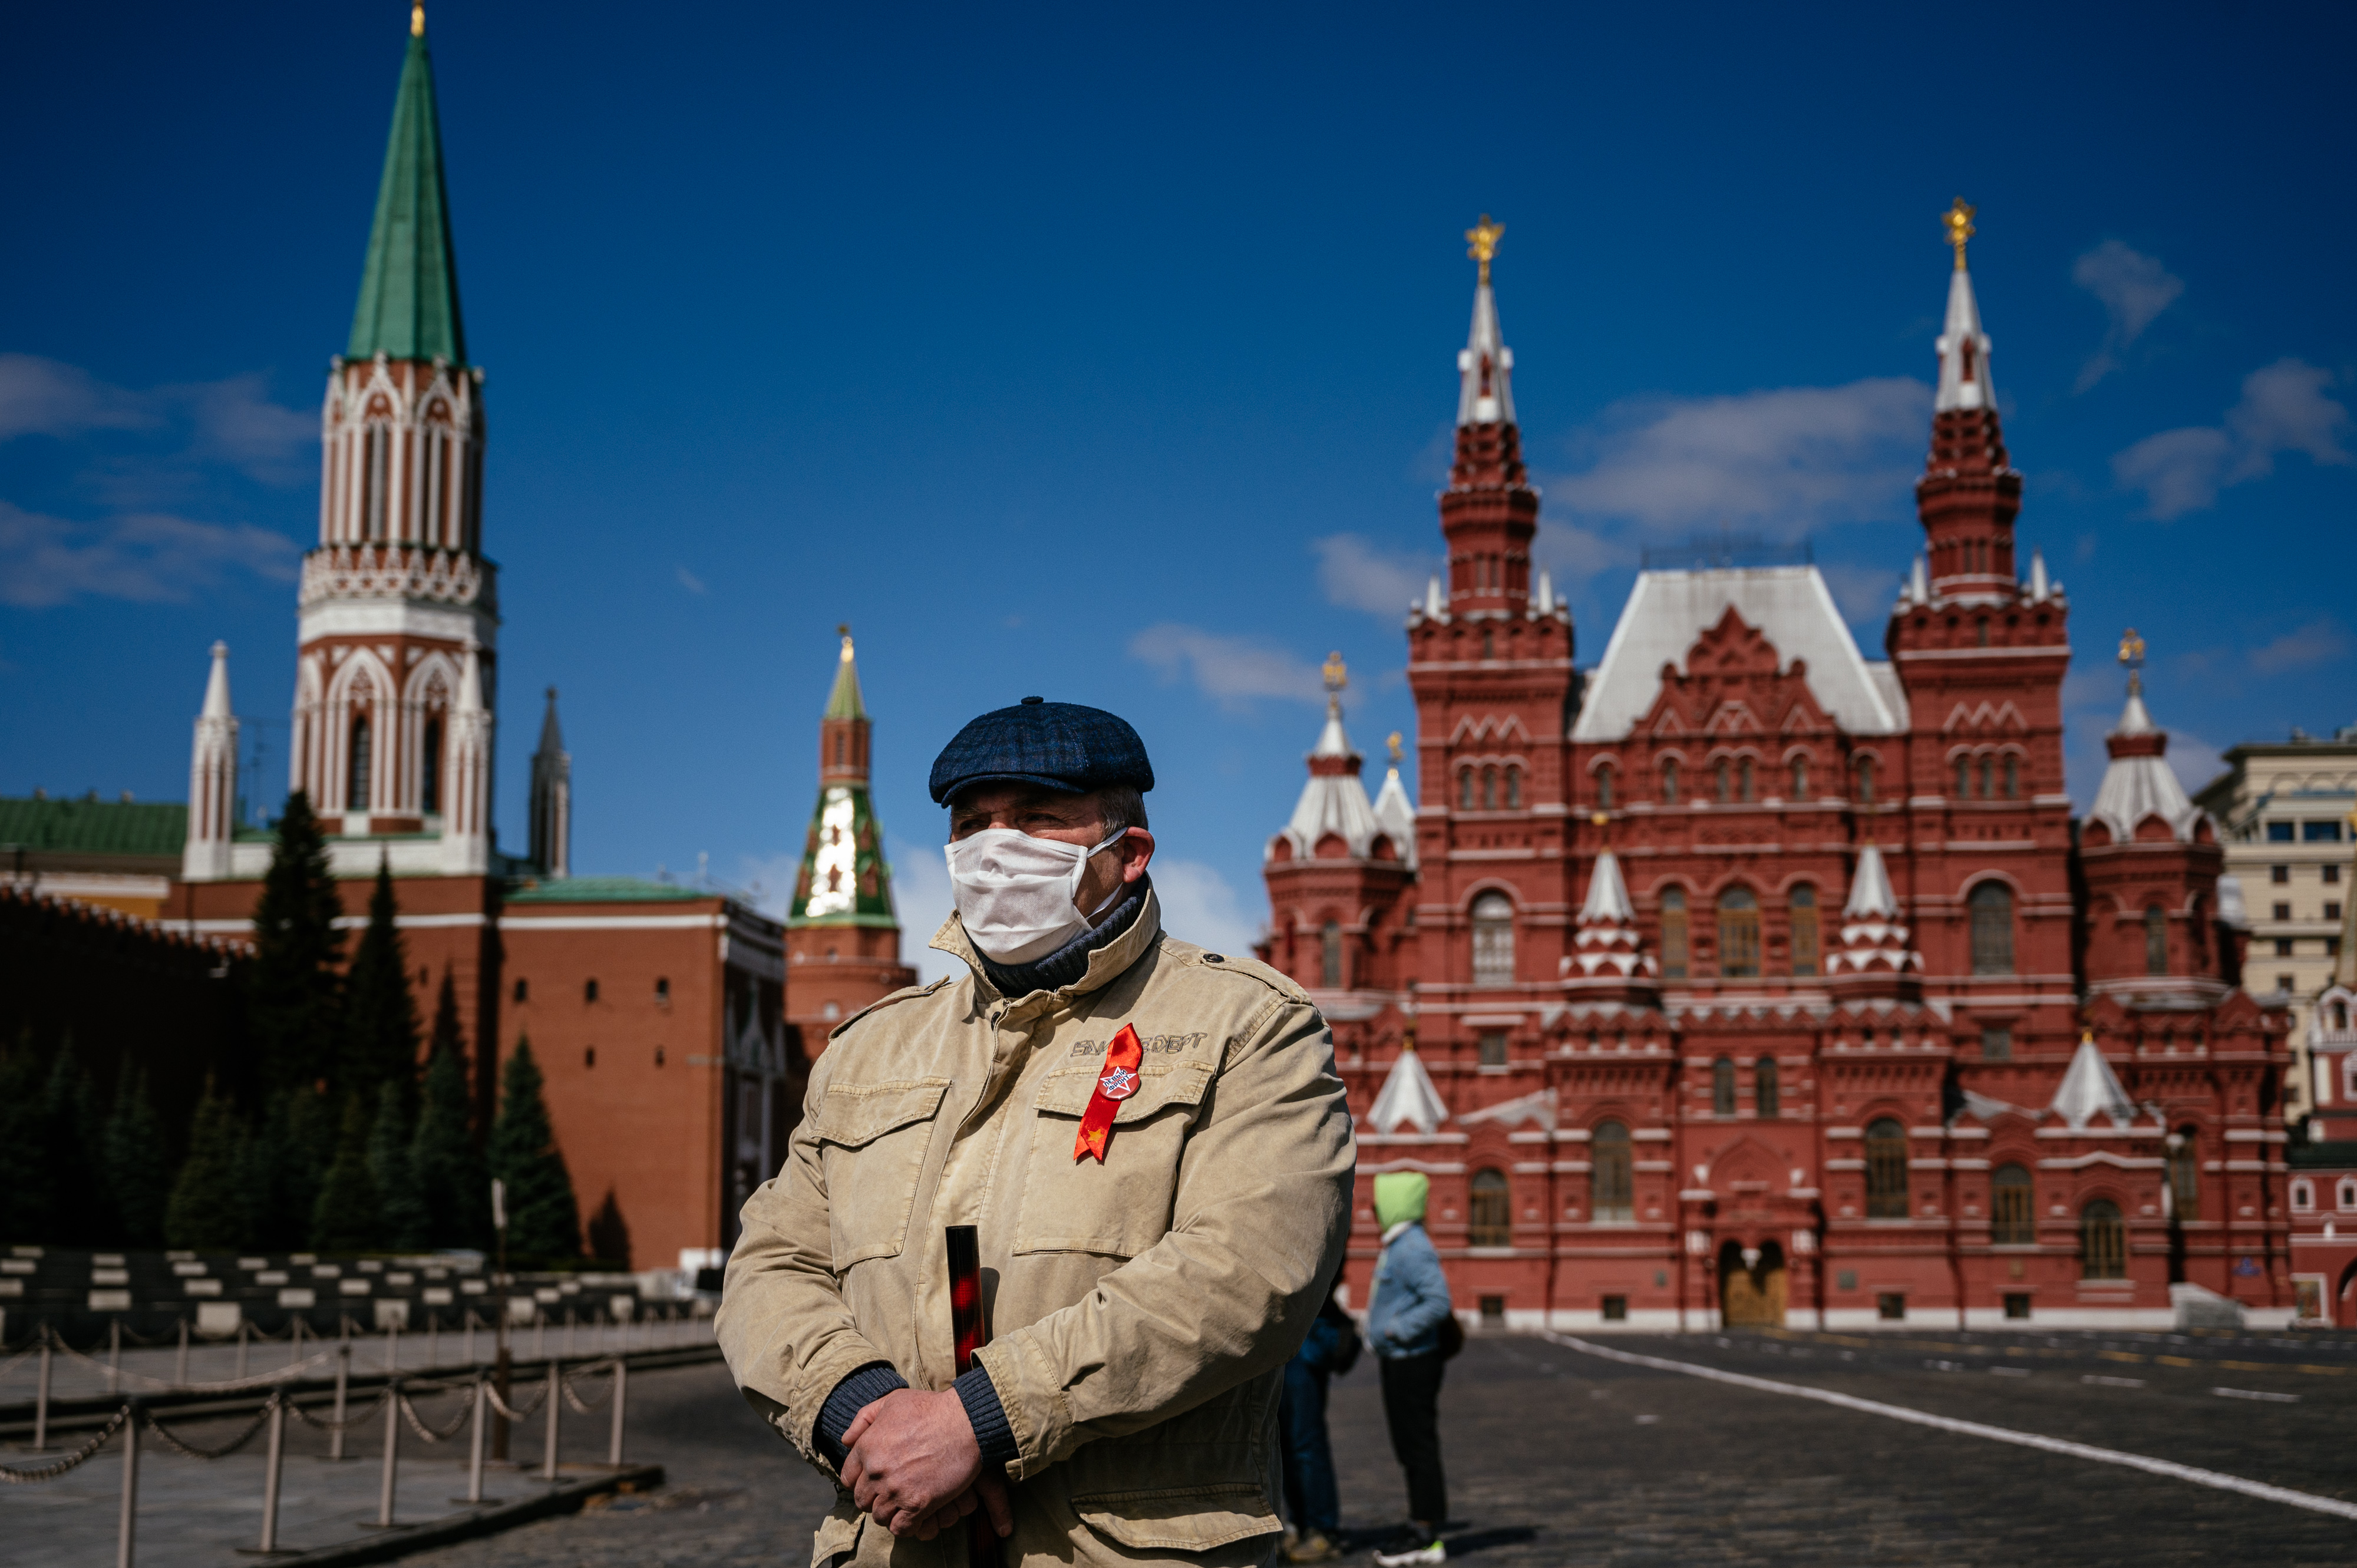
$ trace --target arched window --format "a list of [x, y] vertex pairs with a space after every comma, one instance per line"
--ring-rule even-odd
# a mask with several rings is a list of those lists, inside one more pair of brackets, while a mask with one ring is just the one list
[[1760, 974], [1760, 929], [1757, 897], [1749, 888], [1738, 886], [1727, 888], [1719, 897], [1717, 914], [1718, 967], [1722, 978], [1751, 978]]
[[1481, 770], [1480, 804], [1481, 810], [1488, 811], [1495, 809], [1497, 797], [1497, 773], [1493, 768], [1486, 768]]
[[1631, 1143], [1629, 1129], [1619, 1121], [1607, 1121], [1595, 1127], [1591, 1142], [1591, 1219], [1598, 1223], [1626, 1223], [1633, 1220], [1633, 1191]]
[[1897, 1120], [1884, 1117], [1869, 1124], [1865, 1140], [1867, 1169], [1867, 1212], [1868, 1219], [1904, 1219], [1909, 1217], [1908, 1145], [1904, 1129]]
[[1505, 789], [1504, 803], [1507, 809], [1520, 809], [1523, 804], [1523, 776], [1519, 768], [1510, 767], [1504, 771]]
[[1688, 915], [1686, 895], [1684, 888], [1674, 886], [1663, 889], [1661, 896], [1661, 961], [1664, 979], [1684, 979], [1688, 972]]
[[1972, 965], [1974, 974], [2010, 974], [2015, 971], [2013, 899], [2009, 888], [2001, 882], [1987, 879], [1974, 887], [1968, 898]]
[[1501, 1248], [1512, 1246], [1510, 1187], [1504, 1173], [1494, 1168], [1486, 1168], [1475, 1173], [1470, 1183], [1469, 1244], [1475, 1247]]
[[1744, 802], [1752, 802], [1755, 798], [1755, 774], [1754, 760], [1748, 757], [1739, 759], [1738, 790], [1739, 800]]
[[1993, 793], [1993, 758], [1984, 756], [1979, 759], [1978, 768], [1979, 796], [1984, 799], [1991, 798]]
[[352, 719], [349, 741], [348, 768], [347, 811], [366, 811], [371, 809], [372, 779], [372, 736], [370, 716], [362, 713]]
[[1735, 1066], [1730, 1059], [1721, 1057], [1714, 1062], [1712, 1069], [1712, 1091], [1713, 1113], [1717, 1116], [1731, 1117], [1737, 1114], [1737, 1081]]
[[1762, 1056], [1755, 1064], [1755, 1103], [1757, 1113], [1760, 1118], [1773, 1118], [1781, 1114], [1781, 1097], [1778, 1064], [1772, 1057]]
[[1732, 800], [1730, 762], [1722, 757], [1715, 763], [1715, 799], [1721, 803], [1726, 803]]
[[1957, 799], [1964, 799], [1969, 796], [1970, 785], [1970, 757], [1960, 754], [1955, 760], [1955, 780], [1954, 794]]
[[428, 716], [423, 725], [423, 756], [421, 761], [421, 810], [427, 815], [439, 814], [441, 808], [443, 757], [443, 726], [440, 718]]
[[2298, 1178], [2290, 1183], [2290, 1207], [2296, 1212], [2311, 1212], [2314, 1208], [2314, 1191], [2312, 1184], [2308, 1178]]
[[1609, 765], [1598, 769], [1596, 776], [1598, 802], [1600, 808], [1610, 809], [1614, 804], [1615, 770]]
[[1812, 976], [1818, 973], [1821, 961], [1819, 913], [1815, 887], [1804, 883], [1793, 886], [1789, 900], [1792, 964], [1792, 972], [1796, 976]]
[[1512, 983], [1514, 978], [1514, 934], [1512, 905], [1504, 895], [1492, 891], [1479, 896], [1472, 907], [1473, 979], [1476, 985], [1499, 985]]
[[2004, 759], [2003, 786], [2005, 798], [2010, 800], [2019, 798], [2019, 757], [2008, 754]]
[[2147, 975], [2166, 975], [2169, 971], [2167, 915], [2162, 906], [2154, 903], [2144, 910], [2145, 960]]
[[1339, 989], [1344, 984], [1342, 932], [1340, 922], [1329, 919], [1321, 928], [1321, 983], [1327, 989]]
[[2081, 1221], [2082, 1277], [2086, 1280], [2126, 1278], [2125, 1229], [2120, 1209], [2113, 1201], [2099, 1198], [2088, 1203], [2083, 1210]]
[[2167, 1166], [2171, 1205], [2171, 1219], [2179, 1224], [2198, 1219], [2200, 1200], [2199, 1179], [2199, 1145], [2196, 1127], [2189, 1125], [2179, 1128], [2167, 1156]]
[[1473, 769], [1468, 768], [1459, 772], [1458, 809], [1468, 811], [1473, 809], [1475, 785]]
[[1676, 803], [1679, 799], [1679, 765], [1676, 758], [1663, 758], [1661, 766], [1662, 799], [1664, 803]]
[[1862, 756], [1857, 759], [1857, 799], [1863, 803], [1872, 803], [1875, 799], [1875, 758], [1871, 756]]
[[1796, 757], [1792, 761], [1790, 767], [1792, 798], [1797, 801], [1809, 799], [1809, 769], [1808, 759], [1804, 757]]
[[2022, 1165], [2010, 1163], [1999, 1166], [1992, 1175], [1992, 1243], [1997, 1245], [2030, 1245], [2035, 1243], [2034, 1188], [2030, 1174]]

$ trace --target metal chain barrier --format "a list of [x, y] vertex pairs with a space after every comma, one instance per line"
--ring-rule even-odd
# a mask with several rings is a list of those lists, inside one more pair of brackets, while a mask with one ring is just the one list
[[351, 1431], [371, 1418], [388, 1396], [390, 1390], [380, 1389], [376, 1399], [356, 1413], [350, 1412], [340, 1421], [314, 1415], [303, 1410], [298, 1402], [287, 1401], [287, 1409], [302, 1423], [317, 1430], [330, 1432]]
[[595, 1402], [585, 1402], [576, 1391], [573, 1378], [563, 1378], [562, 1384], [565, 1399], [576, 1412], [586, 1415], [601, 1407], [612, 1398], [615, 1390], [614, 1369], [619, 1362], [607, 1362], [604, 1369], [607, 1374], [606, 1387], [603, 1394]]
[[511, 1407], [500, 1396], [495, 1386], [486, 1382], [489, 1402], [498, 1413], [511, 1421], [522, 1421], [540, 1409], [549, 1395], [548, 1379], [543, 1377], [541, 1397], [520, 1410]]
[[37, 1356], [44, 1342], [41, 1335], [47, 1332], [44, 1325], [22, 1348], [5, 1361], [0, 1361], [0, 1380], [5, 1380], [16, 1366]]
[[[405, 1389], [397, 1393], [402, 1413], [412, 1430], [424, 1441], [429, 1444], [448, 1441], [468, 1423], [473, 1414], [473, 1402], [471, 1398], [462, 1404], [456, 1417], [446, 1429], [436, 1430], [425, 1422], [417, 1412]], [[445, 1384], [436, 1389], [421, 1391], [430, 1392], [464, 1389], [471, 1394], [473, 1384]]]
[[142, 1412], [145, 1425], [171, 1447], [185, 1455], [202, 1460], [214, 1460], [229, 1456], [242, 1448], [265, 1424], [284, 1397], [274, 1392], [242, 1433], [223, 1445], [210, 1449], [192, 1444], [171, 1432], [150, 1412]]
[[327, 1349], [269, 1372], [210, 1382], [180, 1384], [172, 1380], [113, 1367], [70, 1346], [61, 1337], [53, 1337], [53, 1344], [70, 1359], [81, 1362], [108, 1376], [167, 1391], [217, 1393], [240, 1391], [274, 1387], [296, 1375], [331, 1359], [336, 1351]]
[[44, 1466], [27, 1469], [0, 1466], [0, 1481], [8, 1484], [31, 1484], [55, 1479], [77, 1468], [100, 1452], [124, 1425], [132, 1413], [132, 1407], [127, 1404], [121, 1407], [106, 1425], [73, 1453]]

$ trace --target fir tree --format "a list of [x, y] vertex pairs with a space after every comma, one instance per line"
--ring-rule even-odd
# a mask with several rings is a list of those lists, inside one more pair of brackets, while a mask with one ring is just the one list
[[459, 1033], [454, 987], [446, 973], [436, 1019], [433, 1051], [425, 1075], [422, 1111], [411, 1150], [417, 1189], [425, 1213], [429, 1246], [488, 1249], [492, 1244], [488, 1202], [489, 1176], [481, 1152], [471, 1133], [471, 1104], [464, 1041]]
[[248, 1205], [253, 1245], [270, 1251], [294, 1251], [307, 1247], [322, 1179], [335, 1155], [336, 1127], [324, 1093], [305, 1085], [281, 1090], [270, 1096], [259, 1131], [251, 1138], [241, 1168], [241, 1186]]
[[430, 1246], [427, 1220], [413, 1160], [413, 1134], [405, 1096], [400, 1085], [388, 1080], [378, 1091], [378, 1106], [368, 1145], [368, 1165], [378, 1195], [383, 1245], [394, 1250], [417, 1251]]
[[336, 1093], [359, 1092], [374, 1106], [379, 1086], [389, 1083], [398, 1086], [404, 1122], [412, 1114], [419, 1040], [416, 1010], [409, 982], [404, 945], [397, 926], [397, 906], [388, 864], [382, 859], [371, 899], [368, 921], [344, 982], [342, 1045], [333, 1077]]
[[338, 973], [343, 941], [335, 923], [342, 910], [320, 829], [305, 792], [297, 790], [288, 797], [255, 916], [255, 953], [251, 968], [250, 1032], [256, 1047], [264, 1088], [275, 1091], [315, 1084], [330, 1074], [336, 1060], [340, 993]]
[[228, 1251], [248, 1243], [246, 1204], [240, 1187], [246, 1136], [231, 1101], [217, 1092], [209, 1077], [193, 1116], [188, 1153], [171, 1188], [163, 1217], [163, 1238], [171, 1247], [208, 1251]]
[[509, 1257], [569, 1262], [580, 1256], [581, 1234], [577, 1205], [564, 1156], [554, 1143], [552, 1124], [543, 1097], [543, 1077], [533, 1058], [528, 1039], [521, 1039], [503, 1071], [501, 1104], [490, 1144], [490, 1174], [505, 1182]]
[[69, 1247], [103, 1245], [113, 1232], [101, 1151], [103, 1126], [97, 1110], [97, 1097], [69, 1036], [51, 1059], [40, 1098], [40, 1155], [51, 1176], [49, 1209], [35, 1239]]
[[152, 1248], [163, 1245], [167, 1206], [174, 1187], [163, 1144], [161, 1123], [150, 1096], [145, 1070], [126, 1065], [118, 1084], [114, 1105], [104, 1128], [102, 1143], [119, 1241], [129, 1248]]
[[587, 1232], [590, 1255], [597, 1263], [626, 1272], [630, 1270], [631, 1262], [631, 1240], [627, 1222], [621, 1212], [615, 1191], [610, 1186], [601, 1205], [590, 1219]]
[[30, 1242], [41, 1237], [52, 1209], [55, 1174], [47, 1164], [43, 1088], [45, 1064], [27, 1024], [0, 1058], [0, 1240]]
[[312, 1219], [311, 1248], [320, 1252], [350, 1252], [369, 1251], [382, 1247], [382, 1220], [379, 1196], [369, 1168], [370, 1134], [373, 1119], [358, 1092], [346, 1095], [335, 1156], [320, 1185]]

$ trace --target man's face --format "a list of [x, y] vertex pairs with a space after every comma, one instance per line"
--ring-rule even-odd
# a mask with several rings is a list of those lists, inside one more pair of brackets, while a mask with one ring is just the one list
[[1049, 790], [1036, 786], [985, 784], [963, 792], [952, 803], [950, 817], [950, 841], [957, 842], [986, 829], [1013, 829], [1037, 837], [1093, 846], [1104, 837], [1103, 817], [1096, 796]]

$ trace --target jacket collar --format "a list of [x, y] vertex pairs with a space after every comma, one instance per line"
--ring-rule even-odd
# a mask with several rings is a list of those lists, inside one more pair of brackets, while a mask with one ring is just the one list
[[[1149, 882], [1141, 908], [1124, 934], [1092, 953], [1086, 971], [1078, 981], [1052, 992], [1032, 992], [1031, 997], [1044, 998], [1050, 1007], [1102, 989], [1123, 974], [1158, 942], [1161, 933], [1157, 896]], [[969, 967], [977, 990], [986, 995], [999, 995], [954, 911], [930, 940], [929, 947], [958, 958]]]

